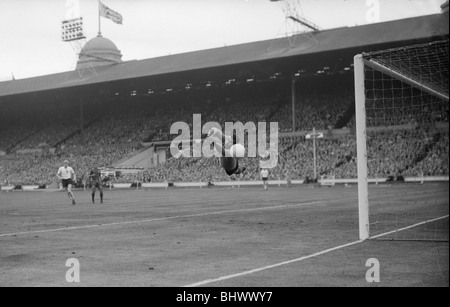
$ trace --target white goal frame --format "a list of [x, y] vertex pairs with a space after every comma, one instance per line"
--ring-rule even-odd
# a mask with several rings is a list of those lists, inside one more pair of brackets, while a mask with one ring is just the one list
[[440, 98], [448, 102], [450, 98], [446, 94], [437, 91], [381, 64], [371, 60], [365, 59], [363, 54], [359, 54], [354, 57], [355, 94], [356, 135], [357, 147], [357, 164], [358, 186], [358, 200], [359, 222], [359, 236], [360, 240], [366, 240], [370, 238], [369, 220], [368, 177], [367, 148], [366, 108], [365, 104], [366, 100], [365, 85], [365, 67], [367, 66], [373, 69], [412, 86], [429, 94]]
[[357, 153], [357, 164], [358, 186], [358, 200], [359, 222], [359, 236], [360, 240], [365, 240], [369, 238], [369, 213], [368, 190], [368, 172], [367, 155], [366, 112], [365, 103], [366, 99], [365, 90], [365, 68], [363, 54], [355, 55], [354, 62], [355, 86], [355, 107], [356, 129]]

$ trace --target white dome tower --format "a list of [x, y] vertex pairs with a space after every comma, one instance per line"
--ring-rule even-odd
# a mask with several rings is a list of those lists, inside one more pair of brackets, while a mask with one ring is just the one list
[[76, 69], [82, 69], [121, 63], [122, 55], [120, 51], [112, 41], [108, 39], [103, 37], [99, 34], [98, 36], [88, 41], [85, 45], [80, 52], [77, 64]]

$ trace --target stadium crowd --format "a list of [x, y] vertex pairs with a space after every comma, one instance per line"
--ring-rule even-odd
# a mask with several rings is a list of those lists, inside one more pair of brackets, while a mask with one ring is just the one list
[[127, 144], [119, 146], [97, 146], [81, 147], [69, 146], [64, 148], [60, 148], [57, 153], [53, 154], [43, 152], [39, 153], [11, 154], [0, 157], [0, 181], [2, 185], [50, 185], [56, 183], [56, 171], [61, 164], [63, 160], [68, 159], [71, 166], [75, 169], [77, 177], [77, 181], [81, 182], [86, 181], [90, 170], [100, 165], [103, 167], [113, 167], [114, 163], [127, 156], [133, 155], [142, 146], [138, 143], [134, 144]]
[[[25, 185], [50, 185], [56, 182], [55, 174], [62, 160], [68, 159], [82, 182], [92, 167], [114, 167], [117, 163], [137, 153], [145, 143], [171, 140], [170, 129], [173, 122], [182, 121], [192, 126], [192, 114], [202, 114], [202, 124], [208, 121], [215, 121], [222, 125], [226, 122], [278, 122], [280, 131], [288, 134], [279, 138], [279, 161], [277, 166], [269, 172], [272, 179], [305, 179], [314, 177], [313, 143], [302, 136], [289, 134], [292, 130], [292, 108], [289, 95], [280, 97], [278, 90], [264, 84], [253, 88], [216, 90], [209, 93], [202, 92], [166, 94], [154, 99], [147, 96], [136, 98], [129, 96], [114, 100], [96, 101], [84, 107], [80, 124], [80, 106], [74, 102], [58, 105], [50, 103], [24, 110], [20, 105], [10, 105], [0, 116], [0, 151], [7, 153], [0, 156], [0, 184]], [[374, 101], [372, 107], [368, 109], [368, 125], [375, 127], [386, 127], [407, 124], [413, 124], [408, 128], [403, 127], [378, 130], [368, 135], [368, 160], [370, 177], [448, 175], [448, 104], [429, 103], [422, 96], [420, 105], [404, 99], [402, 107], [388, 108], [381, 113], [377, 103], [386, 105], [385, 101]], [[296, 131], [308, 132], [315, 128], [319, 130], [347, 127], [347, 133], [343, 136], [317, 140], [317, 175], [333, 175], [337, 178], [356, 178], [356, 139], [352, 131], [355, 126], [352, 87], [346, 78], [332, 77], [325, 92], [321, 82], [307, 80], [299, 85], [298, 100], [295, 111]], [[240, 163], [247, 168], [245, 174], [238, 177], [228, 177], [220, 166], [219, 159], [195, 158], [169, 158], [166, 162], [149, 169], [145, 180], [152, 182], [199, 182], [210, 182], [242, 179], [258, 180], [260, 171], [258, 158], [243, 158]], [[435, 121], [447, 123], [443, 129], [435, 130], [427, 128], [423, 124]], [[142, 176], [129, 175], [116, 179], [116, 182], [143, 180]], [[39, 148], [40, 151], [25, 151]], [[382, 120], [370, 121], [375, 117]]]

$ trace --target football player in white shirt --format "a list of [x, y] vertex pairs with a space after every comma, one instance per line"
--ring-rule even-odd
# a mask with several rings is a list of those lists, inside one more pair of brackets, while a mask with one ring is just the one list
[[266, 190], [268, 189], [268, 183], [269, 171], [266, 169], [262, 169], [260, 173], [262, 179], [263, 181], [265, 191]]
[[74, 169], [68, 166], [69, 162], [69, 161], [66, 160], [63, 162], [64, 166], [60, 167], [58, 171], [57, 176], [61, 181], [62, 179], [62, 184], [68, 195], [72, 200], [72, 205], [76, 205], [76, 203], [74, 195], [72, 191], [71, 190], [73, 184], [73, 180], [75, 180], [75, 174]]

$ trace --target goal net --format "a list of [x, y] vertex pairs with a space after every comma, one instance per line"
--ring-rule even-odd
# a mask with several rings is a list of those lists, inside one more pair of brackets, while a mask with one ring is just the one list
[[387, 239], [424, 240], [441, 240], [448, 241], [448, 192], [449, 102], [448, 71], [449, 39], [441, 41], [356, 55], [354, 61], [355, 75], [356, 121], [358, 167], [358, 192], [360, 240], [376, 237]]

